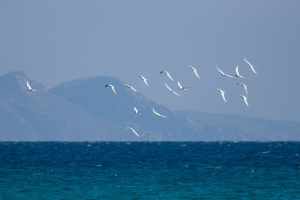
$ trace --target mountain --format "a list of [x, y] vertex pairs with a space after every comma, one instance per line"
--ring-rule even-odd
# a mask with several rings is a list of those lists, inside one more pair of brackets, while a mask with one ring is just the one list
[[300, 141], [300, 122], [282, 121], [278, 121], [262, 119], [252, 118], [238, 115], [220, 114], [215, 114], [196, 111], [177, 111], [176, 113], [184, 117], [191, 123], [198, 127], [199, 130], [203, 129], [202, 124], [204, 124], [209, 127], [215, 127], [218, 131], [208, 139], [214, 141], [218, 140], [237, 141]]
[[[101, 76], [101, 77], [88, 78], [67, 82], [49, 90], [52, 93], [78, 106], [82, 109], [99, 118], [113, 123], [122, 127], [126, 127], [131, 126], [141, 135], [143, 140], [150, 141], [279, 141], [300, 140], [300, 123], [296, 122], [278, 121], [251, 118], [242, 116], [233, 115], [215, 114], [192, 111], [182, 111], [172, 112], [165, 107], [147, 99], [144, 95], [139, 92], [135, 92], [129, 89], [117, 78]], [[160, 113], [167, 116], [169, 118], [159, 118], [152, 113], [153, 108]], [[137, 107], [144, 114], [138, 115], [133, 114], [133, 107]], [[111, 84], [115, 86], [117, 96], [109, 87], [105, 87], [106, 84]]]
[[[165, 107], [147, 99], [144, 95], [139, 92], [135, 92], [128, 88], [117, 78], [101, 76], [101, 77], [88, 78], [67, 82], [49, 90], [52, 93], [78, 106], [93, 115], [101, 119], [103, 119], [125, 128], [130, 127], [134, 128], [141, 136], [142, 140], [153, 141], [162, 141], [199, 140], [201, 137], [201, 133], [194, 130], [195, 126], [189, 123], [187, 119], [169, 110]], [[167, 118], [159, 118], [152, 112], [152, 108], [163, 115], [167, 115]], [[113, 93], [112, 89], [104, 86], [107, 84], [114, 84], [117, 95]], [[134, 106], [141, 110], [142, 114], [138, 115], [134, 114]]]
[[[0, 77], [0, 141], [293, 141], [300, 141], [300, 122], [295, 122], [266, 120], [234, 115], [215, 114], [192, 111], [170, 111], [165, 107], [149, 100], [141, 93], [130, 90], [117, 78], [103, 76], [70, 81], [59, 85], [49, 90], [45, 89], [42, 84], [30, 79], [24, 72], [13, 72]], [[28, 79], [31, 85], [37, 92], [29, 92], [25, 84]], [[153, 107], [158, 112], [168, 117], [159, 119], [152, 111]], [[133, 127], [141, 137], [137, 137], [129, 130], [125, 127]], [[107, 83], [115, 86], [117, 95], [108, 87], [104, 87]], [[143, 113], [139, 115], [134, 113], [133, 107], [137, 107]]]
[[[100, 119], [72, 104], [56, 96], [44, 89], [43, 85], [31, 80], [24, 72], [14, 72], [0, 77], [0, 119], [0, 141], [74, 141], [97, 140], [113, 140], [112, 133], [124, 140], [125, 138], [121, 133], [121, 129], [110, 122]], [[27, 90], [26, 83], [29, 79], [32, 87], [38, 90], [37, 92], [31, 92]]]

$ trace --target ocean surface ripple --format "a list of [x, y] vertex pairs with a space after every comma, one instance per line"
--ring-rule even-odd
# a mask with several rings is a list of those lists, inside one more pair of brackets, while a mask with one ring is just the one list
[[50, 142], [0, 142], [0, 199], [133, 199], [300, 199], [300, 142], [166, 142]]

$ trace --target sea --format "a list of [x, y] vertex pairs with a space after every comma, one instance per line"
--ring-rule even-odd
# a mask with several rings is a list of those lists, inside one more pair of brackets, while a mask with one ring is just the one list
[[0, 200], [29, 199], [65, 200], [70, 199], [183, 199], [296, 199], [300, 199], [300, 142], [0, 142]]

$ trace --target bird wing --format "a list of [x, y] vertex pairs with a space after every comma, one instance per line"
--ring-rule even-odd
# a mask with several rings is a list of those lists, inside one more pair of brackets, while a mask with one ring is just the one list
[[243, 96], [244, 101], [247, 106], [249, 107], [248, 100], [247, 102], [247, 97]]
[[232, 78], [235, 78], [232, 76], [224, 73], [225, 76]]
[[247, 85], [243, 84], [244, 89], [247, 95], [248, 95]]
[[241, 97], [242, 97], [246, 105], [249, 107], [248, 100], [247, 102], [247, 97], [243, 95], [238, 95]]
[[178, 96], [181, 96], [175, 92], [165, 83], [165, 85], [170, 92]]
[[149, 87], [149, 86], [146, 79], [144, 79], [145, 84]]
[[114, 86], [111, 85], [111, 88], [115, 94], [117, 94], [115, 90]]
[[136, 136], [140, 137], [138, 134], [133, 128], [129, 127], [126, 129], [130, 129]]
[[241, 76], [239, 74], [238, 67], [237, 65], [236, 70], [236, 75], [239, 76]]
[[148, 87], [149, 87], [148, 82], [147, 84], [147, 79], [145, 78], [146, 77], [140, 76], [141, 78]]
[[166, 117], [158, 113], [153, 109], [153, 113], [157, 115], [159, 117]]
[[197, 72], [197, 69], [193, 68], [195, 69], [193, 70], [195, 74], [199, 79], [200, 77]]
[[223, 75], [225, 75], [225, 73], [218, 68], [219, 67], [216, 67], [219, 72]]
[[254, 70], [254, 66], [244, 58], [245, 61], [254, 73], [256, 74], [258, 73]]
[[134, 110], [136, 114], [142, 114], [141, 111], [140, 111], [135, 107], [134, 106]]
[[29, 91], [35, 92], [39, 90], [37, 90], [33, 89], [29, 84], [28, 80], [27, 83], [26, 83]]
[[255, 71], [253, 66], [251, 65], [250, 67], [255, 74], [257, 74], [257, 72]]
[[179, 94], [173, 91], [172, 92], [172, 93], [178, 96], [181, 96]]
[[233, 76], [226, 74], [221, 70], [217, 67], [216, 67], [219, 72], [224, 76], [230, 77], [231, 78], [235, 78]]
[[227, 102], [225, 98], [225, 92], [223, 91], [221, 91], [221, 95], [224, 101]]
[[182, 90], [184, 89], [182, 85], [181, 85], [179, 81], [178, 80], [178, 84], [177, 84], [181, 91]]
[[154, 109], [152, 110], [154, 114], [159, 115], [159, 113], [157, 113]]
[[173, 91], [165, 82], [165, 85], [170, 92], [174, 92]]
[[247, 61], [244, 57], [244, 60], [248, 65], [252, 65]]
[[245, 59], [247, 58], [244, 58], [245, 62], [250, 66], [248, 67], [252, 66], [251, 63], [247, 62], [249, 61]]
[[173, 81], [174, 81], [170, 74], [167, 72], [166, 73], [170, 80], [171, 79]]
[[246, 79], [244, 77], [240, 75], [238, 69], [238, 65], [236, 68], [236, 76], [241, 78]]
[[131, 86], [129, 88], [133, 90], [135, 92], [137, 92], [137, 90]]
[[132, 132], [137, 136], [140, 137], [138, 133], [132, 128], [131, 127]]
[[131, 86], [125, 83], [124, 84], [124, 85], [136, 92], [138, 91], [136, 90]]
[[252, 65], [252, 64], [244, 58], [245, 62], [249, 65], [250, 68]]
[[29, 85], [29, 81], [26, 82], [26, 83], [28, 90], [32, 90], [31, 86]]

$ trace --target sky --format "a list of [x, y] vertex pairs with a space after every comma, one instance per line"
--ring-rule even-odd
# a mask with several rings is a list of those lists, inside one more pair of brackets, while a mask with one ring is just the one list
[[[300, 53], [300, 1], [292, 0], [287, 1], [267, 0], [239, 1], [231, 0], [227, 1], [217, 0], [202, 1], [194, 0], [131, 0], [91, 1], [61, 0], [45, 1], [31, 0], [23, 1], [19, 0], [0, 1], [0, 76], [13, 71], [24, 71], [34, 80], [40, 82], [48, 89], [64, 82], [88, 77], [103, 76], [113, 76], [133, 86], [150, 99], [167, 107], [172, 110], [188, 110], [239, 115], [267, 119], [300, 121], [299, 90], [300, 81], [299, 77], [300, 69], [299, 63]], [[216, 69], [216, 65], [228, 74], [234, 75], [237, 64], [245, 80], [222, 77]], [[247, 84], [249, 92], [248, 99], [250, 107], [246, 106], [238, 95], [245, 93], [242, 87], [236, 85], [239, 81]], [[222, 88], [226, 93], [227, 103], [223, 102], [216, 88]], [[168, 92], [164, 84], [165, 83], [182, 95], [178, 97]], [[192, 88], [186, 91], [178, 91], [177, 81]], [[246, 65], [244, 58], [251, 62], [258, 74], [254, 74]], [[199, 80], [188, 67], [190, 65], [196, 67], [201, 78]], [[147, 88], [139, 78], [139, 74], [148, 78], [149, 88]], [[166, 70], [172, 75], [174, 81], [170, 80], [159, 71]], [[104, 88], [100, 85], [99, 90]]]

